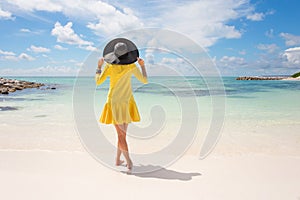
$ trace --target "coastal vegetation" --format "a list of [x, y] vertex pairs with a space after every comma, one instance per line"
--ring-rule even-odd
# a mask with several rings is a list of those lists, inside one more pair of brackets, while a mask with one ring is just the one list
[[300, 77], [300, 72], [298, 72], [296, 73], [291, 76], [292, 78], [296, 78]]

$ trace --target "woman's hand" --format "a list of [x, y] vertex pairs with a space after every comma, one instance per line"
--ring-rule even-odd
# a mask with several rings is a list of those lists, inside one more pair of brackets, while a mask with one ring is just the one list
[[104, 62], [104, 58], [100, 58], [98, 61], [98, 66], [96, 72], [96, 74], [101, 74], [102, 70], [101, 69]]
[[102, 69], [101, 68], [104, 62], [104, 58], [100, 58], [98, 61], [98, 69]]
[[137, 60], [142, 70], [142, 73], [143, 77], [147, 78], [147, 74], [145, 66], [144, 60], [138, 57], [137, 56]]
[[143, 68], [145, 67], [144, 60], [138, 57], [137, 60], [140, 66]]

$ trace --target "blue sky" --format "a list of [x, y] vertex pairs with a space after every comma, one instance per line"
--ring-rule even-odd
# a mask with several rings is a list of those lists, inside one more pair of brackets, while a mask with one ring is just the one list
[[[300, 14], [298, 10], [300, 6], [300, 0], [291, 0], [287, 1], [279, 0], [252, 1], [246, 0], [232, 0], [164, 1], [153, 0], [149, 1], [143, 1], [131, 0], [127, 1], [67, 0], [17, 0], [13, 1], [0, 0], [0, 25], [1, 29], [0, 46], [0, 76], [45, 75], [53, 76], [60, 75], [76, 75], [87, 56], [96, 51], [101, 55], [101, 50], [97, 49], [107, 39], [125, 31], [150, 27], [169, 29], [180, 33], [192, 39], [205, 49], [217, 66], [222, 75], [262, 75], [291, 74], [300, 70], [300, 31], [299, 24]], [[155, 55], [150, 51], [146, 51], [141, 54], [145, 58], [147, 66], [158, 67], [162, 64], [171, 64], [179, 68], [184, 64], [173, 57], [168, 58], [163, 55]]]

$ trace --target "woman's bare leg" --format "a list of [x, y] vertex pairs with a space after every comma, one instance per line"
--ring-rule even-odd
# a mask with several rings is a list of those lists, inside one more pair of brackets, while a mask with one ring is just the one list
[[[118, 142], [117, 149], [116, 158], [115, 165], [117, 166], [121, 165], [124, 161], [123, 161], [120, 159], [122, 151], [121, 152], [121, 148], [120, 143], [118, 138]], [[117, 125], [115, 125], [116, 130], [119, 137], [119, 135], [121, 130], [119, 126]]]
[[118, 137], [118, 147], [116, 164], [118, 160], [119, 162], [119, 152], [120, 150], [123, 154], [126, 160], [128, 169], [131, 169], [132, 167], [132, 162], [129, 155], [127, 142], [126, 139], [126, 135], [128, 124], [124, 124], [126, 123], [123, 124], [115, 125], [116, 131], [117, 129]]
[[121, 151], [119, 147], [118, 146], [117, 151], [116, 160], [115, 165], [118, 166], [122, 164], [123, 162], [124, 164], [124, 161], [120, 159], [122, 151], [121, 153]]
[[[133, 164], [131, 159], [130, 158], [129, 154], [128, 147], [127, 147], [127, 151], [123, 151], [123, 154], [126, 159], [127, 164], [127, 168], [130, 169], [132, 169]], [[126, 137], [128, 125], [129, 124], [125, 123], [121, 125], [121, 130], [122, 128], [123, 133], [125, 133], [125, 142], [126, 140]], [[126, 146], [127, 146], [127, 142], [126, 142]]]

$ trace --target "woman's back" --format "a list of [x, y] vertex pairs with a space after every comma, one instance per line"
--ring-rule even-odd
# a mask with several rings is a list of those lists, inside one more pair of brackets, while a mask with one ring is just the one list
[[110, 74], [110, 87], [108, 97], [112, 101], [116, 103], [119, 102], [128, 102], [132, 95], [131, 82], [131, 78], [133, 73], [133, 69], [135, 68], [134, 64], [129, 64], [131, 65], [111, 65], [109, 66]]
[[101, 123], [112, 123], [116, 124], [129, 123], [132, 121], [139, 121], [140, 117], [133, 97], [131, 85], [131, 78], [133, 74], [137, 79], [143, 83], [147, 83], [147, 77], [143, 76], [142, 74], [135, 64], [134, 64], [123, 65], [111, 64], [107, 64], [103, 71], [100, 75], [96, 75], [96, 84], [98, 85], [104, 82], [107, 77], [110, 76], [110, 86], [107, 98], [107, 101], [100, 119]]

